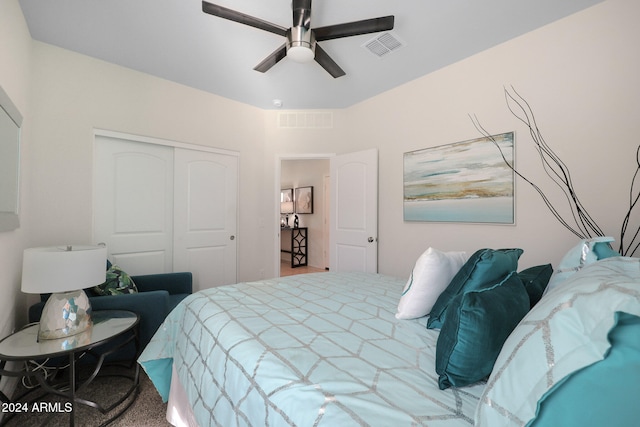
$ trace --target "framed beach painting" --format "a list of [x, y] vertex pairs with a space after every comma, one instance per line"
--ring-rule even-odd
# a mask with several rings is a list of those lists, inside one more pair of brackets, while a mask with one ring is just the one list
[[403, 209], [405, 221], [449, 222], [515, 224], [515, 174], [509, 165], [514, 166], [514, 131], [502, 134], [408, 152], [404, 154], [404, 186]]

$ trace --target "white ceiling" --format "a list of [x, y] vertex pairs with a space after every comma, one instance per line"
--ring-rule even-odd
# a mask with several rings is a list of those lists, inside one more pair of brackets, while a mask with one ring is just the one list
[[[379, 59], [362, 46], [378, 34], [370, 34], [322, 42], [322, 46], [347, 74], [335, 80], [315, 62], [300, 64], [285, 58], [263, 75], [252, 68], [284, 42], [280, 36], [203, 13], [201, 0], [19, 0], [29, 28], [34, 39], [265, 109], [273, 109], [273, 99], [281, 100], [283, 109], [344, 108], [434, 71], [505, 41], [598, 3], [604, 0], [347, 0], [316, 0], [312, 7], [311, 28], [395, 14], [395, 28], [391, 33], [406, 45]], [[292, 26], [291, 0], [210, 0], [210, 2], [286, 27]]]

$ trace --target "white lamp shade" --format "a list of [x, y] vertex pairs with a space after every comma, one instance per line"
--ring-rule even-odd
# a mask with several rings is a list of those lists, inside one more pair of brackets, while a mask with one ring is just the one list
[[106, 279], [106, 267], [107, 249], [103, 246], [60, 246], [58, 247], [47, 247], [26, 249], [23, 256], [22, 291], [26, 293], [33, 293], [37, 294], [63, 292], [79, 290], [103, 283]]

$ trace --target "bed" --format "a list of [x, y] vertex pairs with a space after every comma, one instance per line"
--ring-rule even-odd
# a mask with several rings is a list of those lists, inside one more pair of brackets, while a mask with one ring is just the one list
[[[521, 290], [531, 275], [510, 272], [489, 288], [456, 290], [441, 324], [428, 330], [427, 325], [437, 307], [430, 307], [431, 315], [414, 318], [401, 318], [399, 304], [417, 275], [418, 261], [410, 280], [365, 273], [316, 273], [212, 288], [190, 295], [170, 314], [138, 360], [165, 401], [169, 400], [168, 419], [175, 425], [224, 426], [410, 426], [533, 425], [530, 420], [539, 416], [539, 401], [553, 402], [559, 384], [564, 384], [570, 375], [604, 361], [612, 346], [606, 337], [619, 324], [616, 312], [640, 316], [640, 262], [635, 258], [612, 257], [583, 265], [530, 309], [528, 296], [526, 311], [501, 341], [485, 375], [477, 364], [478, 353], [460, 331], [478, 322], [472, 317], [464, 320], [470, 306], [468, 296], [476, 292], [471, 307], [485, 297], [490, 306], [505, 305], [497, 291], [505, 288]], [[448, 352], [443, 375], [442, 355], [451, 322], [457, 322], [452, 351]], [[459, 356], [471, 365], [471, 375], [464, 384], [454, 358]], [[476, 254], [447, 266], [456, 279]], [[436, 304], [452, 285], [451, 276], [435, 278], [448, 283], [432, 297]], [[564, 324], [572, 324], [569, 334], [577, 337], [574, 345], [564, 332]], [[488, 340], [482, 334], [477, 339], [483, 347]], [[523, 365], [537, 365], [524, 374]], [[455, 295], [468, 295], [456, 303]], [[493, 262], [484, 274], [497, 268]], [[610, 299], [606, 306], [594, 302]], [[483, 262], [476, 257], [475, 270]], [[550, 361], [549, 348], [556, 349]], [[600, 311], [595, 315], [589, 311], [595, 307]], [[575, 310], [585, 312], [576, 317]]]

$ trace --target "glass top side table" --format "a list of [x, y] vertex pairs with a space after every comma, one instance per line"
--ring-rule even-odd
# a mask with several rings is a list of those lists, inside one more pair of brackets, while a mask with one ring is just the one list
[[[129, 404], [115, 415], [109, 422], [121, 415], [134, 402], [139, 390], [139, 365], [135, 364], [135, 372], [131, 378], [132, 384], [129, 390], [116, 402], [106, 408], [95, 402], [79, 398], [76, 393], [90, 383], [97, 377], [104, 362], [105, 357], [133, 341], [136, 347], [136, 358], [139, 352], [139, 340], [137, 327], [139, 322], [139, 316], [131, 311], [110, 310], [92, 312], [93, 326], [85, 332], [69, 337], [51, 340], [38, 340], [38, 324], [32, 324], [14, 333], [0, 341], [0, 360], [4, 362], [9, 361], [19, 361], [40, 360], [68, 355], [69, 380], [63, 388], [53, 386], [38, 372], [29, 371], [29, 364], [26, 364], [28, 370], [14, 371], [0, 370], [0, 375], [17, 376], [31, 376], [36, 378], [40, 386], [49, 393], [67, 398], [72, 405], [69, 425], [73, 426], [75, 422], [73, 406], [77, 403], [94, 407], [104, 414], [115, 408], [135, 393]], [[79, 383], [76, 371], [77, 353], [90, 352], [94, 348], [107, 344], [117, 337], [125, 336], [128, 332], [129, 339], [119, 340], [116, 347], [98, 356], [95, 368], [90, 376], [84, 382]]]
[[38, 340], [38, 324], [30, 325], [0, 341], [0, 359], [11, 360], [40, 359], [65, 355], [71, 352], [78, 352], [101, 344], [133, 328], [139, 321], [138, 315], [132, 312], [127, 311], [106, 310], [92, 312], [93, 327], [85, 332], [70, 337], [51, 340]]

